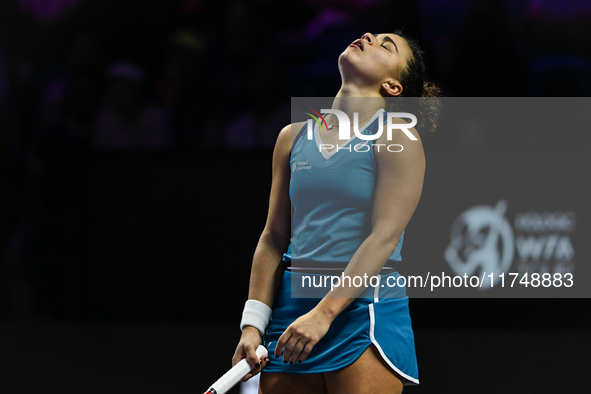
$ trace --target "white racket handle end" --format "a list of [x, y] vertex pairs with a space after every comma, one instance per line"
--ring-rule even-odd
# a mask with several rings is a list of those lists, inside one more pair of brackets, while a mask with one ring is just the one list
[[[246, 358], [244, 358], [234, 366], [211, 386], [207, 393], [214, 394], [225, 394], [245, 377], [253, 368], [248, 362]], [[263, 356], [268, 356], [268, 352], [266, 347], [259, 345], [256, 351], [256, 354], [259, 359]]]

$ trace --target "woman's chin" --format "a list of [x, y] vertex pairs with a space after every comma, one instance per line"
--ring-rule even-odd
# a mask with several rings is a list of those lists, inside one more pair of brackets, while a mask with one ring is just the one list
[[355, 74], [359, 72], [358, 61], [359, 60], [346, 51], [340, 55], [338, 61], [340, 73], [344, 76], [348, 74], [351, 75]]

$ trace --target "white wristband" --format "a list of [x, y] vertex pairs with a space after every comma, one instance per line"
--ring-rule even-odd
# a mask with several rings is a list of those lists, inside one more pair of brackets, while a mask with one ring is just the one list
[[268, 324], [271, 317], [272, 311], [270, 307], [264, 303], [260, 301], [256, 300], [247, 300], [244, 308], [243, 313], [242, 320], [240, 326], [242, 332], [245, 326], [252, 326], [258, 329], [258, 330], [263, 337]]

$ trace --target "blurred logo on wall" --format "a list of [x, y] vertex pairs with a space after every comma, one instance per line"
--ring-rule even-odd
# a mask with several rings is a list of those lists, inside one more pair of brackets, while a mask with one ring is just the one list
[[504, 216], [507, 208], [507, 201], [501, 200], [495, 207], [483, 206], [475, 206], [460, 214], [452, 224], [450, 244], [445, 251], [444, 256], [457, 275], [477, 275], [481, 272], [492, 273], [495, 280], [499, 279], [498, 275], [508, 270], [511, 265], [514, 254], [514, 236], [513, 231], [508, 221]]
[[[574, 271], [574, 249], [570, 238], [575, 226], [575, 214], [571, 212], [519, 212], [514, 215], [512, 227], [506, 214], [508, 206], [507, 201], [501, 200], [494, 206], [475, 206], [466, 210], [455, 219], [450, 229], [450, 242], [444, 253], [444, 257], [456, 275], [480, 275], [484, 272], [488, 275], [493, 274], [493, 286], [500, 280], [499, 275], [512, 269], [520, 273], [565, 273]], [[480, 289], [490, 288], [490, 282]]]
[[517, 265], [518, 272], [522, 273], [526, 272], [551, 273], [574, 273], [574, 258], [575, 252], [571, 239], [571, 235], [575, 227], [576, 219], [574, 212], [522, 212], [515, 215], [514, 227], [517, 234], [516, 239], [516, 247], [518, 256]]

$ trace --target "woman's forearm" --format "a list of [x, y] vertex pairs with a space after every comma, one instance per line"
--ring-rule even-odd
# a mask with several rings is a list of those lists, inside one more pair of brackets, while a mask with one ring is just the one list
[[251, 272], [248, 299], [252, 299], [260, 301], [271, 307], [279, 290], [284, 269], [282, 261], [282, 255], [287, 250], [289, 242], [289, 235], [282, 234], [269, 231], [263, 231], [256, 248], [254, 254]]
[[[358, 277], [363, 278], [366, 274], [368, 283], [370, 277], [379, 274], [383, 266], [395, 249], [398, 243], [398, 238], [394, 241], [373, 233], [359, 247], [344, 271], [344, 275], [351, 278]], [[353, 286], [349, 287], [341, 283], [340, 286], [335, 287], [318, 303], [317, 308], [328, 317], [333, 320], [357, 297], [367, 288], [364, 286], [357, 287]]]

